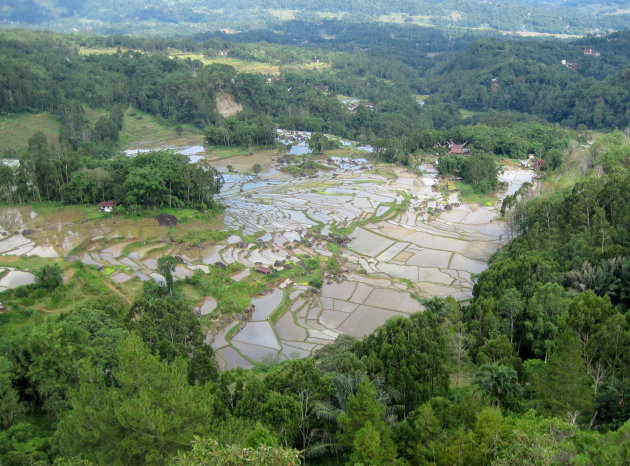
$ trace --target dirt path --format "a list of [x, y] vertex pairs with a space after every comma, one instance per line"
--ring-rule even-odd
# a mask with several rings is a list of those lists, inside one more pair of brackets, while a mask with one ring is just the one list
[[121, 292], [115, 287], [111, 284], [103, 280], [103, 284], [112, 291], [116, 294], [123, 298], [127, 303], [127, 304], [131, 304], [131, 300], [125, 295]]

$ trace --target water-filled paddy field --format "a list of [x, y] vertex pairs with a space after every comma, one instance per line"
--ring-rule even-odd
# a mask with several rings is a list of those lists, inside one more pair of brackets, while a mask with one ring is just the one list
[[[0, 208], [0, 255], [63, 257], [102, 269], [104, 279], [119, 283], [162, 279], [156, 272], [157, 258], [165, 254], [176, 255], [181, 260], [174, 275], [180, 280], [192, 275], [196, 269], [206, 273], [218, 264], [241, 264], [230, 280], [247, 284], [258, 276], [257, 267], [269, 267], [310, 257], [337, 257], [342, 272], [324, 279], [320, 293], [314, 293], [306, 283], [290, 282], [274, 283], [264, 295], [252, 295], [249, 310], [238, 314], [238, 318], [215, 318], [222, 311], [218, 296], [203, 296], [196, 312], [207, 323], [207, 342], [214, 348], [222, 368], [248, 367], [260, 361], [302, 357], [346, 334], [361, 338], [392, 317], [422, 311], [423, 307], [412, 295], [452, 297], [462, 300], [470, 298], [475, 276], [486, 268], [488, 258], [509, 238], [506, 224], [498, 219], [498, 207], [460, 203], [456, 193], [436, 189], [437, 175], [431, 166], [425, 166], [421, 176], [401, 167], [387, 167], [387, 175], [364, 158], [332, 157], [321, 161], [330, 169], [308, 177], [294, 178], [280, 171], [279, 163], [269, 154], [262, 173], [256, 177], [227, 173], [225, 160], [212, 162], [227, 175], [220, 197], [225, 209], [222, 228], [233, 232], [223, 241], [173, 241], [211, 228], [206, 222], [193, 220], [170, 228], [161, 226], [152, 218], [136, 220], [104, 216], [85, 216], [85, 208], [45, 212], [30, 207]], [[508, 185], [502, 196], [513, 193], [534, 175], [531, 170], [510, 169], [500, 176]], [[1, 290], [32, 282], [34, 278], [29, 272], [6, 268], [2, 270]], [[353, 226], [345, 242], [331, 245], [329, 234], [348, 224]], [[228, 160], [235, 167], [245, 167], [251, 157], [242, 156]]]

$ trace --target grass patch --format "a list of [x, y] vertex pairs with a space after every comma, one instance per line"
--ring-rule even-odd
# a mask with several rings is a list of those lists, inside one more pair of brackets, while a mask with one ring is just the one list
[[33, 211], [39, 216], [63, 214], [69, 215], [74, 214], [83, 222], [88, 221], [96, 221], [112, 217], [112, 214], [99, 211], [95, 205], [91, 204], [81, 204], [65, 205], [60, 202], [48, 201], [29, 204]]
[[456, 182], [455, 186], [459, 191], [458, 195], [461, 201], [466, 203], [470, 203], [477, 204], [485, 206], [493, 206], [496, 200], [495, 193], [485, 194], [476, 193], [472, 185], [461, 182]]
[[[227, 56], [208, 57], [201, 53], [187, 52], [174, 49], [169, 49], [168, 54], [169, 58], [183, 60], [187, 59], [200, 61], [205, 65], [220, 64], [232, 66], [239, 72], [260, 74], [267, 75], [280, 75], [281, 66], [273, 63], [254, 60], [244, 60]], [[105, 47], [87, 48], [81, 47], [78, 52], [83, 55], [99, 55], [106, 54], [110, 55], [115, 54], [119, 50], [123, 52], [134, 52], [147, 53], [138, 50], [114, 47]], [[298, 63], [290, 65], [288, 67], [310, 70], [322, 70], [331, 68], [331, 64], [327, 62], [314, 62]], [[274, 10], [283, 15], [290, 15], [291, 10]]]
[[7, 306], [7, 310], [0, 314], [0, 332], [3, 336], [0, 342], [0, 349], [12, 347], [11, 340], [20, 341], [21, 335], [27, 331], [27, 329], [36, 325], [42, 321], [44, 313], [40, 311], [25, 309], [13, 302], [9, 303], [7, 299], [8, 294], [5, 292], [0, 294], [0, 300]]
[[[120, 136], [120, 146], [126, 149], [143, 148], [178, 147], [196, 145], [203, 145], [204, 139], [202, 132], [190, 125], [180, 124], [182, 125], [172, 125], [159, 118], [136, 109], [130, 108], [125, 113], [122, 130]], [[182, 127], [182, 131], [179, 135], [176, 129], [177, 126]]]
[[230, 276], [234, 272], [229, 269], [222, 269], [215, 267], [210, 267], [208, 275], [196, 270], [192, 277], [185, 280], [185, 282], [194, 285], [203, 296], [213, 296], [217, 301], [218, 307], [224, 314], [241, 313], [250, 303], [251, 297], [257, 294], [266, 286], [261, 282], [248, 280], [239, 282], [232, 280]]
[[250, 149], [245, 147], [233, 146], [228, 147], [222, 146], [206, 146], [206, 152], [210, 158], [217, 157], [221, 159], [230, 158], [230, 157], [247, 155], [250, 151]]
[[262, 231], [259, 231], [254, 233], [247, 235], [242, 234], [242, 232], [238, 232], [237, 235], [240, 236], [243, 241], [247, 243], [254, 243], [261, 237], [266, 233]]
[[350, 234], [354, 231], [356, 227], [360, 225], [365, 222], [353, 221], [348, 225], [341, 227], [334, 223], [330, 224], [330, 232], [339, 236], [344, 237]]
[[47, 258], [36, 256], [18, 256], [0, 255], [0, 265], [20, 270], [24, 270], [28, 271], [35, 270], [44, 266], [55, 263], [63, 269], [68, 266], [67, 262], [61, 259]]
[[409, 209], [409, 207], [411, 200], [411, 195], [401, 191], [400, 193], [403, 197], [402, 203], [383, 203], [379, 206], [389, 206], [390, 208], [385, 212], [379, 216], [373, 215], [366, 219], [352, 222], [346, 226], [340, 227], [335, 223], [330, 224], [330, 232], [343, 237], [349, 235], [358, 227], [366, 224], [384, 220], [397, 216]]
[[131, 51], [143, 53], [139, 50], [135, 50], [122, 47], [99, 47], [91, 48], [79, 47], [79, 54], [84, 55], [98, 55], [107, 54], [109, 55], [116, 54], [119, 49], [122, 52], [127, 52]]
[[244, 324], [244, 322], [239, 322], [238, 324], [233, 326], [228, 332], [226, 335], [226, 341], [230, 341], [236, 334], [241, 328]]
[[[290, 163], [282, 166], [280, 170], [293, 176], [300, 177], [314, 175], [321, 171], [331, 171], [331, 168], [327, 166], [317, 162], [314, 160], [306, 158], [302, 158], [294, 157]], [[323, 193], [327, 195], [331, 193]]]
[[122, 213], [118, 215], [119, 218], [133, 220], [150, 217], [154, 217], [162, 213], [172, 215], [176, 217], [179, 224], [185, 224], [197, 221], [201, 222], [205, 224], [216, 225], [220, 224], [220, 216], [224, 210], [222, 206], [218, 205], [206, 211], [202, 211], [190, 208], [166, 207], [158, 207]]
[[107, 115], [108, 113], [106, 110], [102, 109], [93, 109], [87, 106], [88, 105], [83, 105], [85, 115], [88, 121], [92, 124], [93, 124], [100, 118]]
[[357, 180], [352, 182], [354, 183], [352, 184], [360, 184], [358, 185], [367, 184], [376, 184], [380, 185], [387, 184], [387, 181], [383, 180]]
[[388, 179], [397, 179], [397, 176], [398, 177], [396, 172], [393, 168], [389, 167], [384, 167], [380, 166], [382, 167], [375, 167], [371, 172], [377, 175], [382, 176]]
[[129, 256], [130, 253], [135, 249], [139, 248], [148, 244], [148, 240], [141, 240], [139, 241], [135, 241], [128, 244], [123, 247], [122, 251], [122, 255], [125, 256]]
[[344, 193], [332, 193], [324, 191], [321, 191], [313, 190], [310, 192], [323, 195], [334, 196], [348, 196], [348, 194]]
[[[268, 319], [272, 324], [274, 326], [279, 318], [283, 315], [290, 305], [291, 301], [288, 296], [286, 291], [283, 296], [283, 299], [281, 303], [270, 315]], [[276, 327], [272, 327], [272, 328], [276, 334]], [[278, 337], [277, 333], [275, 337]]]
[[194, 229], [186, 232], [176, 239], [179, 242], [193, 247], [197, 247], [204, 243], [209, 242], [217, 243], [226, 239], [235, 232], [231, 231], [211, 230], [202, 230]]
[[[9, 310], [0, 316], [0, 329], [5, 330], [17, 327], [34, 325], [43, 315], [54, 315], [71, 310], [97, 297], [99, 298], [121, 300], [120, 296], [112, 291], [106, 284], [107, 276], [91, 267], [79, 263], [67, 266], [75, 270], [69, 283], [62, 285], [51, 291], [32, 286], [26, 286], [6, 291], [0, 294], [0, 299]], [[114, 273], [117, 269], [112, 267], [110, 273]], [[51, 259], [45, 259], [47, 263], [51, 264]], [[64, 262], [57, 264], [63, 267]]]
[[168, 244], [164, 244], [164, 245], [153, 248], [147, 251], [145, 255], [148, 257], [150, 257], [158, 253], [163, 252], [169, 249], [169, 245]]
[[269, 63], [254, 61], [247, 61], [235, 58], [227, 57], [207, 57], [200, 53], [195, 53], [176, 51], [169, 51], [169, 57], [180, 59], [185, 60], [183, 59], [199, 60], [205, 65], [220, 64], [232, 66], [234, 68], [239, 72], [260, 74], [267, 75], [276, 75], [280, 74], [280, 67]]
[[24, 114], [0, 117], [0, 139], [2, 143], [0, 150], [0, 156], [5, 155], [12, 155], [11, 150], [16, 156], [24, 152], [28, 149], [28, 141], [35, 133], [40, 132], [45, 134], [49, 143], [56, 142], [58, 138], [61, 127], [61, 123], [49, 113], [40, 113], [36, 114]]
[[471, 118], [472, 117], [480, 114], [484, 112], [481, 112], [473, 111], [464, 109], [460, 109], [460, 114], [463, 119]]

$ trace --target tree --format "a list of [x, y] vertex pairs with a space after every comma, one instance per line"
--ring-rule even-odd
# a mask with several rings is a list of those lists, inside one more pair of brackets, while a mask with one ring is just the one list
[[336, 140], [328, 138], [323, 134], [319, 132], [313, 132], [310, 139], [308, 144], [310, 149], [316, 154], [320, 154], [329, 149], [333, 149], [339, 146], [339, 144]]
[[521, 316], [525, 308], [525, 304], [519, 291], [515, 288], [511, 288], [506, 290], [498, 301], [496, 306], [498, 315], [502, 318], [502, 325], [509, 337], [510, 343], [514, 344], [514, 339], [517, 329], [517, 325], [520, 321]]
[[500, 335], [495, 338], [487, 340], [479, 350], [477, 356], [477, 362], [482, 365], [487, 364], [492, 364], [511, 367], [518, 371], [521, 361], [507, 337], [504, 335]]
[[507, 427], [500, 409], [497, 407], [485, 408], [478, 413], [476, 417], [475, 428], [475, 437], [477, 445], [475, 451], [480, 458], [479, 464], [489, 464], [498, 457], [502, 445], [507, 432]]
[[106, 384], [103, 375], [90, 364], [82, 365], [79, 385], [70, 397], [72, 409], [64, 414], [55, 435], [55, 443], [63, 455], [81, 457], [97, 463], [116, 464], [131, 464], [162, 463], [179, 451], [188, 449], [196, 434], [208, 434], [214, 417], [216, 402], [210, 385], [189, 385], [186, 363], [178, 358], [169, 365], [153, 356], [137, 337], [129, 337], [122, 341], [118, 348], [119, 365], [112, 373], [114, 383]]
[[158, 273], [162, 275], [165, 279], [167, 293], [172, 297], [173, 295], [173, 288], [174, 282], [172, 272], [175, 271], [178, 262], [176, 258], [172, 256], [166, 256], [159, 257], [157, 264], [157, 269]]
[[363, 361], [372, 377], [382, 377], [385, 383], [400, 394], [400, 401], [409, 412], [436, 392], [446, 388], [448, 384], [448, 363], [449, 359], [447, 338], [436, 316], [429, 313], [415, 313], [408, 318], [396, 317], [392, 318], [374, 332], [355, 345], [354, 351]]
[[309, 147], [313, 153], [318, 154], [322, 153], [325, 148], [326, 139], [325, 135], [319, 132], [314, 132], [311, 136], [308, 143]]
[[62, 272], [59, 266], [55, 264], [50, 265], [46, 265], [35, 271], [36, 281], [36, 285], [41, 288], [51, 291], [62, 285], [63, 281]]
[[553, 415], [567, 416], [575, 422], [577, 418], [589, 413], [593, 406], [593, 391], [591, 387], [591, 380], [588, 375], [586, 365], [581, 355], [581, 347], [577, 338], [573, 335], [565, 333], [560, 336], [556, 347], [547, 362], [543, 377], [538, 378], [535, 382], [535, 391], [546, 413]]
[[134, 302], [129, 311], [128, 318], [129, 327], [141, 337], [154, 354], [168, 362], [172, 362], [179, 358], [184, 359], [188, 364], [188, 371], [190, 383], [199, 382], [204, 383], [209, 380], [215, 380], [217, 373], [217, 369], [212, 348], [204, 343], [204, 336], [197, 318], [189, 307], [183, 302], [167, 298], [159, 299], [141, 299]]
[[3, 428], [7, 428], [14, 424], [25, 411], [23, 404], [20, 402], [18, 393], [13, 386], [13, 380], [15, 376], [13, 373], [11, 361], [0, 355], [0, 420]]
[[396, 464], [396, 452], [393, 444], [384, 444], [381, 432], [377, 429], [369, 421], [354, 435], [353, 447], [353, 451], [350, 457], [350, 464], [368, 464], [376, 466], [381, 466]]
[[351, 394], [343, 412], [338, 417], [339, 432], [338, 436], [341, 443], [349, 448], [354, 448], [352, 458], [358, 458], [371, 464], [389, 464], [396, 458], [396, 449], [391, 437], [391, 429], [385, 422], [386, 407], [378, 401], [376, 388], [365, 378], [359, 385], [356, 394]]
[[264, 401], [261, 407], [262, 417], [266, 425], [270, 426], [280, 438], [284, 440], [285, 445], [293, 444], [296, 438], [300, 428], [300, 404], [295, 398], [287, 394], [282, 394], [272, 390], [267, 393]]
[[329, 398], [330, 394], [329, 379], [325, 378], [320, 367], [315, 364], [311, 358], [298, 360], [287, 361], [273, 368], [269, 371], [265, 381], [269, 388], [283, 394], [289, 394], [294, 398], [286, 404], [298, 406], [296, 410], [299, 417], [299, 430], [301, 438], [301, 451], [308, 452], [311, 443], [319, 430], [316, 418], [317, 407], [322, 405], [322, 400]]
[[132, 168], [129, 172], [123, 184], [125, 195], [124, 202], [129, 205], [140, 205], [145, 207], [158, 206], [164, 205], [166, 197], [169, 193], [164, 175], [159, 169], [146, 166], [144, 167]]
[[522, 392], [522, 388], [518, 382], [518, 378], [515, 370], [510, 367], [500, 366], [493, 364], [487, 364], [480, 367], [476, 373], [474, 379], [474, 383], [484, 398], [489, 400], [493, 406], [504, 406], [515, 400]]
[[609, 337], [600, 333], [604, 323], [613, 315], [613, 310], [608, 296], [601, 298], [596, 295], [590, 290], [580, 294], [573, 299], [569, 307], [566, 318], [566, 324], [574, 333], [580, 343], [581, 353], [587, 366], [588, 373], [593, 378], [595, 395], [597, 393], [598, 387], [604, 379], [606, 370], [603, 355], [602, 346]]
[[298, 450], [267, 446], [259, 446], [255, 448], [245, 448], [234, 445], [224, 446], [219, 444], [216, 440], [206, 437], [201, 438], [195, 437], [192, 443], [192, 450], [181, 453], [175, 458], [174, 464], [178, 466], [197, 466], [201, 464], [211, 466], [238, 466], [246, 464], [261, 466], [297, 466], [301, 464], [300, 455]]
[[537, 289], [528, 303], [524, 325], [526, 330], [525, 337], [530, 346], [532, 353], [536, 356], [546, 358], [553, 348], [555, 338], [558, 334], [560, 325], [569, 306], [570, 300], [564, 289], [556, 283], [546, 283]]
[[439, 445], [439, 438], [442, 433], [442, 426], [429, 401], [421, 405], [398, 423], [395, 428], [395, 440], [401, 455], [410, 460], [411, 464], [429, 464], [435, 461], [435, 455]]
[[461, 172], [465, 182], [471, 184], [474, 188], [476, 192], [485, 193], [495, 190], [498, 183], [498, 171], [495, 157], [489, 154], [481, 152], [476, 152], [475, 154], [467, 158], [464, 163]]
[[[93, 187], [97, 189], [97, 193], [100, 194], [100, 200], [105, 201], [105, 185], [111, 181], [111, 175], [106, 169], [101, 167], [96, 168], [91, 170], [86, 169], [87, 176], [91, 183], [92, 183]], [[93, 200], [98, 199], [97, 195], [93, 195]]]
[[117, 363], [116, 345], [127, 333], [119, 324], [104, 311], [87, 307], [82, 307], [67, 314], [47, 318], [43, 324], [33, 329], [28, 338], [24, 356], [28, 361], [26, 373], [33, 396], [53, 418], [68, 408], [68, 392], [77, 386], [79, 378], [78, 369], [80, 361], [89, 362], [102, 374], [109, 374]]
[[262, 166], [258, 163], [255, 163], [252, 168], [252, 172], [255, 174], [259, 174], [262, 170]]

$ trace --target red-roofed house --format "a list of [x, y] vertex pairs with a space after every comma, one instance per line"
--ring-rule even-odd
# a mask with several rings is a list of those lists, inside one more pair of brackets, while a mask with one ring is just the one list
[[112, 200], [108, 201], [104, 201], [98, 204], [98, 207], [100, 211], [107, 212], [112, 212], [115, 206], [116, 202]]
[[462, 144], [456, 144], [452, 141], [451, 140], [448, 144], [448, 148], [450, 149], [449, 154], [456, 154], [461, 155], [467, 152], [469, 152], [470, 151], [464, 147], [468, 144], [466, 142]]
[[587, 48], [583, 50], [584, 55], [596, 56], [600, 56], [601, 54], [601, 53], [591, 48]]

